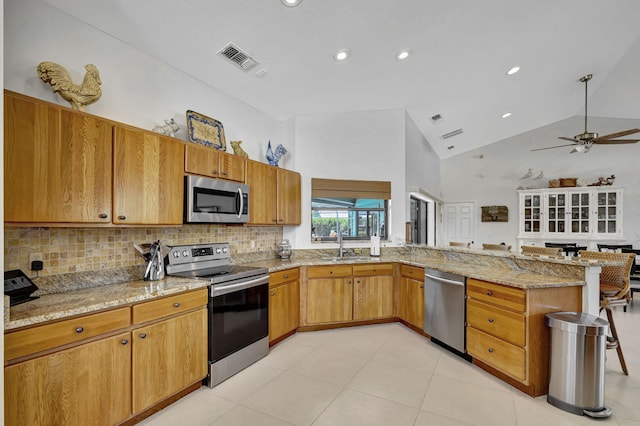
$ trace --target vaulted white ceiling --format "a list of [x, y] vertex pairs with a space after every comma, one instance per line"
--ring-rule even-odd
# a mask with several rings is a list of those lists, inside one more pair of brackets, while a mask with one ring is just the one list
[[[584, 112], [584, 87], [577, 79], [591, 72], [594, 76], [589, 85], [589, 115], [640, 119], [640, 1], [634, 0], [482, 0], [303, 0], [298, 7], [288, 8], [278, 0], [46, 0], [47, 3], [280, 120], [306, 114], [405, 108], [442, 159]], [[215, 54], [230, 41], [253, 55], [261, 64], [247, 73], [238, 69]], [[348, 47], [353, 55], [341, 64], [332, 60], [335, 50]], [[395, 61], [395, 53], [404, 48], [412, 48], [413, 54], [407, 61]], [[460, 128], [464, 133], [444, 141], [440, 136]], [[514, 65], [521, 66], [521, 72], [509, 77], [505, 72]], [[436, 124], [430, 118], [438, 113], [444, 118]], [[541, 147], [555, 145], [556, 141], [540, 141]], [[259, 78], [254, 73], [263, 68], [267, 73]], [[500, 118], [506, 112], [513, 113], [508, 119]]]

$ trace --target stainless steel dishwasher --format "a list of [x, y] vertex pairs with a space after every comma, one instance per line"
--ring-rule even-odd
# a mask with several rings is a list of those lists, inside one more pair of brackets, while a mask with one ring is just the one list
[[424, 310], [424, 332], [431, 336], [431, 340], [450, 350], [464, 356], [466, 349], [465, 326], [466, 317], [465, 290], [466, 280], [464, 276], [426, 268], [425, 273]]

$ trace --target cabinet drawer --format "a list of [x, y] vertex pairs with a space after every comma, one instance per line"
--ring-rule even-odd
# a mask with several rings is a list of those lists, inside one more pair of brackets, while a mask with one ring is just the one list
[[208, 300], [208, 294], [207, 289], [202, 289], [193, 291], [138, 304], [133, 306], [133, 323], [138, 324], [190, 310], [207, 304]]
[[331, 266], [314, 266], [308, 267], [308, 278], [324, 278], [343, 277], [352, 276], [352, 267], [348, 265], [333, 265]]
[[480, 300], [516, 311], [523, 312], [526, 310], [526, 295], [524, 290], [470, 278], [467, 281], [467, 295], [472, 298]]
[[365, 265], [352, 265], [353, 272], [353, 276], [358, 276], [381, 275], [393, 275], [393, 264], [367, 264]]
[[400, 267], [400, 274], [403, 276], [411, 278], [418, 280], [424, 280], [424, 268], [417, 267], [401, 264]]
[[72, 343], [113, 331], [124, 328], [130, 325], [130, 309], [126, 307], [69, 319], [53, 323], [38, 326], [5, 334], [5, 361]]
[[467, 300], [467, 321], [470, 326], [520, 346], [524, 346], [526, 341], [525, 322], [526, 324], [525, 315], [500, 308], [471, 299]]
[[299, 268], [293, 268], [289, 269], [270, 273], [269, 277], [270, 283], [270, 287], [276, 286], [276, 285], [291, 281], [299, 280]]
[[467, 327], [467, 350], [470, 355], [488, 364], [521, 381], [526, 379], [525, 365], [526, 365], [525, 349], [509, 343], [471, 327]]

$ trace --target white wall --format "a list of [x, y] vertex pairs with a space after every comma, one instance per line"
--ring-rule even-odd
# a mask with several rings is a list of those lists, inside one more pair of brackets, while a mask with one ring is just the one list
[[228, 152], [233, 152], [229, 140], [243, 140], [242, 146], [252, 159], [266, 162], [264, 155], [268, 139], [274, 144], [282, 143], [282, 123], [224, 93], [204, 84], [188, 75], [159, 61], [104, 33], [37, 0], [11, 0], [4, 5], [5, 36], [7, 41], [4, 45], [4, 84], [7, 89], [63, 105], [70, 106], [37, 77], [36, 66], [43, 61], [55, 62], [67, 68], [76, 84], [81, 82], [85, 72], [84, 65], [90, 63], [95, 64], [101, 73], [103, 95], [99, 101], [87, 107], [87, 112], [149, 130], [167, 118], [172, 117], [182, 126], [177, 138], [187, 140], [185, 112], [190, 109], [222, 121], [225, 130]]
[[[389, 234], [394, 244], [399, 244], [399, 239], [404, 240], [405, 202], [405, 113], [401, 110], [385, 110], [380, 111], [341, 113], [299, 116], [295, 118], [296, 169], [303, 171], [302, 182], [302, 226], [286, 230], [285, 236], [291, 239], [294, 248], [319, 248], [319, 244], [312, 244], [310, 235], [311, 207], [311, 178], [391, 181], [392, 199], [389, 226]], [[333, 247], [332, 244], [322, 243], [321, 248]]]
[[[560, 136], [571, 137], [583, 131], [585, 118], [578, 116], [509, 138], [482, 148], [442, 161], [442, 191], [445, 202], [476, 201], [478, 207], [489, 205], [506, 205], [509, 209], [509, 218], [507, 223], [480, 222], [480, 211], [477, 212], [476, 230], [474, 239], [476, 248], [483, 243], [505, 242], [516, 246], [518, 229], [518, 196], [516, 190], [518, 186], [548, 188], [548, 180], [563, 177], [577, 177], [589, 183], [596, 182], [599, 176], [616, 175], [615, 186], [624, 187], [624, 233], [627, 243], [633, 243], [635, 248], [640, 246], [640, 143], [626, 145], [606, 146], [602, 145], [596, 146], [587, 154], [569, 153], [571, 147], [567, 147], [531, 152], [531, 149], [561, 145], [565, 142], [556, 138]], [[603, 135], [627, 129], [640, 128], [640, 119], [617, 119], [589, 117], [589, 129]], [[520, 179], [529, 168], [534, 169], [534, 177], [543, 170], [544, 179]]]
[[405, 177], [405, 182], [407, 190], [416, 189], [420, 189], [436, 198], [441, 198], [441, 174], [440, 159], [424, 136], [420, 131], [410, 116], [406, 114], [405, 128], [406, 138], [405, 165], [406, 172]]

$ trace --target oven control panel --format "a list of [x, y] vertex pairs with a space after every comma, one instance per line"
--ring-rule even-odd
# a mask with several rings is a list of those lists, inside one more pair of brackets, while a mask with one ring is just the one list
[[217, 260], [224, 260], [230, 258], [230, 243], [205, 243], [207, 244], [181, 245], [171, 246], [169, 251], [166, 256], [167, 263], [174, 265], [190, 263], [196, 264], [202, 262]]

